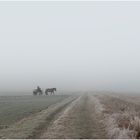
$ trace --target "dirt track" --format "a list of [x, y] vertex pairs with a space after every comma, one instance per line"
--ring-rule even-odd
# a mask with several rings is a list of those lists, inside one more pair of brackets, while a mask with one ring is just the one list
[[95, 106], [93, 100], [91, 99], [95, 97], [88, 95], [83, 95], [78, 98], [66, 107], [63, 111], [59, 112], [59, 115], [52, 120], [51, 121], [50, 125], [45, 128], [39, 138], [44, 138], [48, 139], [53, 138], [58, 138], [62, 139], [67, 138], [71, 139], [78, 138], [76, 139], [85, 138], [106, 138], [105, 130], [103, 124], [101, 124], [100, 119], [98, 115], [95, 111]]
[[140, 116], [139, 118], [140, 113], [139, 109], [140, 107], [138, 103], [136, 104], [131, 101], [132, 100], [128, 101], [129, 97], [124, 98], [126, 99], [121, 99], [121, 97], [115, 97], [111, 95], [92, 94], [86, 94], [77, 96], [73, 95], [55, 104], [53, 104], [46, 109], [36, 113], [17, 122], [9, 127], [0, 130], [0, 139], [25, 139], [29, 138], [34, 139], [34, 138], [57, 139], [91, 139], [120, 138], [140, 138]]
[[[96, 139], [100, 138], [106, 138], [106, 135], [105, 128], [101, 121], [102, 117], [101, 113], [99, 113], [100, 109], [100, 105], [98, 101], [94, 95], [93, 95], [83, 94], [85, 95], [77, 96], [71, 96], [58, 103], [54, 104], [42, 111], [25, 118], [21, 120], [7, 128], [3, 129], [0, 130], [0, 138], [13, 139], [25, 139], [29, 138], [34, 139], [34, 138], [57, 139], [85, 139], [92, 138]], [[98, 104], [98, 108], [97, 110], [97, 106]]]

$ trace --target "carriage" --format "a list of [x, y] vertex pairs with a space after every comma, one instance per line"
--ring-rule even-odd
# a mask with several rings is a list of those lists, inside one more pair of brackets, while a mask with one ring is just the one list
[[[56, 90], [56, 88], [47, 88], [45, 91], [45, 95], [49, 95], [50, 92], [50, 95], [54, 95]], [[38, 85], [36, 90], [35, 88], [33, 91], [33, 95], [43, 95], [43, 91]]]

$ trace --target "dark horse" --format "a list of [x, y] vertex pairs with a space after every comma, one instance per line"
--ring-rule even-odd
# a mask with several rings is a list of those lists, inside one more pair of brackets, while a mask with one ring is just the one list
[[39, 93], [40, 96], [41, 94], [42, 96], [43, 92], [39, 86], [38, 85], [37, 89], [34, 89], [33, 91], [33, 95], [37, 95]]
[[49, 88], [45, 90], [45, 93], [47, 96], [49, 91], [50, 93], [50, 95], [54, 95], [54, 91], [56, 91], [56, 88]]

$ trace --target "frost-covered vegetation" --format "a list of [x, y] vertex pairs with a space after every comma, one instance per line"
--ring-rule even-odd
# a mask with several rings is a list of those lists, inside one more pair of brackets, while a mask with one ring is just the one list
[[[105, 95], [107, 96], [97, 96], [95, 100], [96, 102], [96, 108], [97, 112], [104, 116], [103, 120], [102, 120], [105, 126], [109, 138], [120, 138], [118, 139], [125, 138], [140, 138], [140, 113], [139, 108], [140, 110], [140, 105], [130, 102], [120, 99], [122, 98], [117, 97], [117, 98], [109, 96]], [[102, 111], [98, 111], [99, 110], [100, 110]], [[101, 109], [102, 107], [102, 110]]]
[[72, 95], [54, 96], [37, 96], [39, 97], [31, 96], [26, 96], [0, 97], [0, 122], [1, 120], [0, 138], [110, 138], [114, 139], [133, 138], [140, 138], [140, 106], [139, 102], [135, 103], [132, 98], [129, 98], [128, 96], [121, 98], [121, 96], [116, 96], [108, 94], [99, 94], [93, 95], [89, 93], [79, 96]]

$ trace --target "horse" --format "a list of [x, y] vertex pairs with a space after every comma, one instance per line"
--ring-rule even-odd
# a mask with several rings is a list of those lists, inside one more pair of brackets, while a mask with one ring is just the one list
[[49, 91], [50, 93], [50, 95], [54, 95], [54, 91], [56, 91], [56, 88], [49, 88], [45, 90], [45, 93], [47, 96]]
[[37, 95], [39, 92], [39, 95], [42, 95], [43, 93], [43, 91], [39, 88], [33, 90], [33, 95]]

